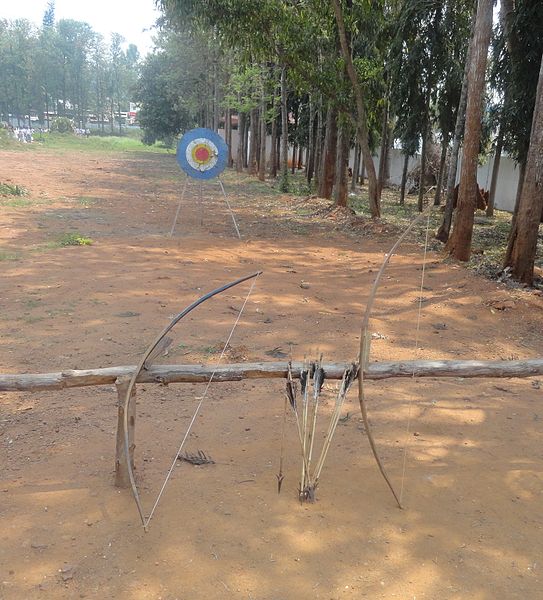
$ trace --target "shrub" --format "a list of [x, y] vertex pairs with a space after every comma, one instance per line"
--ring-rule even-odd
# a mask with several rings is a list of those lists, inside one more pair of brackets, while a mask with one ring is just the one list
[[53, 119], [50, 128], [50, 132], [63, 133], [73, 133], [74, 130], [73, 125], [69, 118], [65, 117], [57, 117]]

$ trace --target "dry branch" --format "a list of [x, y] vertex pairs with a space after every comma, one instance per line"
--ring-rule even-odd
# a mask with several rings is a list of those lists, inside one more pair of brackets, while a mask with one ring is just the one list
[[[370, 363], [364, 373], [364, 379], [375, 380], [399, 377], [462, 377], [467, 378], [480, 377], [513, 378], [543, 375], [543, 358], [516, 361], [472, 361], [430, 360]], [[83, 370], [70, 370], [52, 373], [32, 374], [0, 374], [0, 392], [19, 391], [37, 391], [112, 384], [120, 377], [131, 376], [137, 366], [118, 366], [113, 367]], [[208, 365], [153, 365], [149, 370], [140, 372], [137, 383], [190, 383], [207, 382], [216, 367]], [[287, 362], [261, 362], [251, 363], [225, 364], [216, 368], [213, 382], [238, 381], [248, 379], [286, 378], [288, 367]], [[351, 363], [322, 363], [327, 379], [341, 379], [345, 370]], [[293, 376], [298, 377], [303, 364], [300, 362], [292, 364]]]

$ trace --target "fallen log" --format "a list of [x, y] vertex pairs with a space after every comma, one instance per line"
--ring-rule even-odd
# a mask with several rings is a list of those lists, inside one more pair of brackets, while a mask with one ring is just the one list
[[[480, 361], [428, 360], [369, 363], [363, 377], [368, 380], [377, 380], [402, 377], [450, 377], [469, 378], [480, 377], [517, 378], [543, 375], [543, 358], [515, 361]], [[287, 373], [287, 362], [260, 362], [250, 363], [224, 364], [216, 368], [209, 365], [154, 365], [147, 370], [143, 370], [138, 378], [137, 383], [157, 383], [162, 384], [207, 382], [215, 370], [213, 382], [239, 381], [246, 379], [285, 378]], [[69, 370], [51, 373], [31, 374], [0, 374], [0, 392], [57, 390], [61, 389], [79, 387], [114, 384], [118, 378], [130, 376], [137, 366], [117, 366], [113, 367], [82, 370]], [[322, 363], [327, 379], [340, 379], [349, 363]], [[301, 362], [294, 362], [292, 366], [293, 375], [297, 376], [302, 366]]]

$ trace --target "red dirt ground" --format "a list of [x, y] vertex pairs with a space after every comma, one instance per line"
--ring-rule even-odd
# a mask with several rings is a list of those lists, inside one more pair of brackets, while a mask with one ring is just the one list
[[[317, 503], [301, 505], [296, 498], [301, 459], [293, 418], [288, 418], [282, 495], [276, 492], [284, 403], [282, 380], [212, 384], [185, 450], [209, 453], [217, 464], [198, 467], [179, 462], [147, 532], [143, 532], [130, 491], [113, 487], [117, 399], [113, 385], [34, 393], [0, 393], [1, 498], [0, 599], [85, 599], [184, 600], [239, 598], [250, 600], [354, 599], [457, 600], [535, 599], [541, 596], [543, 512], [543, 383], [536, 379], [454, 379], [368, 381], [368, 407], [378, 447], [395, 488], [403, 488], [404, 511], [397, 508], [374, 463], [357, 410], [356, 392], [351, 390], [319, 486]], [[0, 152], [0, 178], [29, 188], [26, 206], [1, 197], [1, 372], [36, 372], [136, 364], [148, 344], [178, 311], [208, 290], [257, 269], [262, 269], [227, 352], [228, 362], [324, 356], [325, 361], [350, 361], [357, 355], [362, 314], [373, 278], [396, 234], [383, 226], [380, 231], [345, 229], [337, 219], [302, 215], [299, 203], [245, 177], [229, 173], [224, 181], [244, 239], [237, 240], [217, 187], [206, 183], [201, 202], [194, 184], [185, 196], [173, 237], [168, 237], [183, 181], [172, 156], [147, 154], [117, 155], [39, 152]], [[372, 319], [373, 342], [371, 360], [532, 358], [542, 355], [543, 298], [530, 292], [512, 290], [478, 277], [434, 254], [427, 258], [418, 349], [415, 343], [423, 250], [415, 244], [403, 246], [385, 274]], [[204, 386], [180, 385], [139, 385], [136, 459], [138, 484], [145, 509], [149, 511]], [[214, 363], [250, 286], [245, 284], [213, 299], [178, 324], [166, 363]], [[93, 245], [59, 247], [60, 236], [75, 232], [94, 241]], [[327, 383], [319, 429], [323, 430], [334, 399], [335, 382]]]

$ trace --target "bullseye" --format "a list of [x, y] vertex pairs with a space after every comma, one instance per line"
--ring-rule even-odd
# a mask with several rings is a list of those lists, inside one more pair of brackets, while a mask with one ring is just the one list
[[198, 147], [194, 153], [195, 157], [198, 162], [203, 163], [207, 162], [209, 160], [210, 154], [209, 150], [205, 147], [200, 146], [202, 147]]

